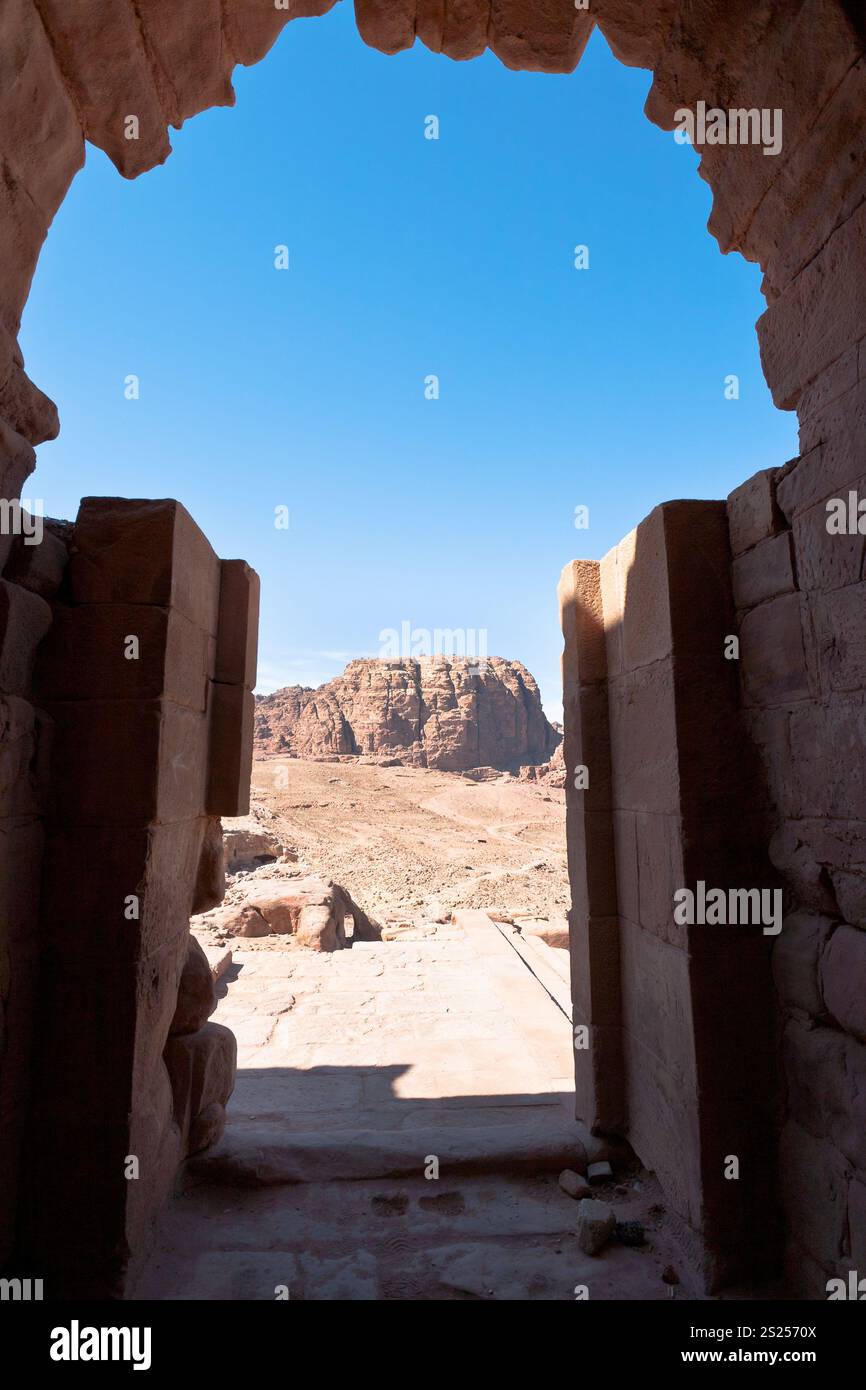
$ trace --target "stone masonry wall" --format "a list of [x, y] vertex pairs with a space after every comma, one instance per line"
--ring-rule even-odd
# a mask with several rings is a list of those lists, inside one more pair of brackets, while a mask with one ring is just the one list
[[[775, 876], [766, 858], [760, 769], [739, 718], [737, 666], [725, 656], [726, 638], [733, 630], [725, 504], [677, 501], [658, 508], [604, 560], [566, 566], [559, 591], [563, 606], [566, 782], [572, 891], [571, 940], [577, 1024], [588, 1025], [589, 1038], [576, 1037], [577, 1109], [595, 1128], [624, 1134], [645, 1163], [658, 1172], [683, 1238], [709, 1289], [772, 1269], [778, 1239], [778, 1217], [772, 1156], [775, 1146], [775, 1066], [769, 942], [758, 925], [676, 924], [674, 894], [701, 881], [718, 889], [771, 887]], [[739, 1163], [739, 1178], [731, 1182], [725, 1172], [730, 1156]]]
[[216, 1138], [234, 1078], [235, 1042], [229, 1030], [206, 1023], [215, 1002], [206, 961], [202, 972], [189, 932], [189, 915], [216, 905], [222, 896], [220, 817], [248, 811], [258, 602], [258, 579], [242, 561], [220, 561], [179, 503], [86, 498], [68, 535], [69, 561], [38, 656], [33, 691], [53, 730], [39, 928], [29, 938], [39, 944], [32, 1101], [24, 1154], [18, 1261], [46, 1281], [47, 1295], [98, 1296], [121, 1293], [129, 1261], [143, 1251], [150, 1223], [186, 1151]]

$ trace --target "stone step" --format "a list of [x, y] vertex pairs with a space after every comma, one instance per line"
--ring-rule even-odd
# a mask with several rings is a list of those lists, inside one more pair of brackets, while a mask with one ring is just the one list
[[437, 1158], [442, 1176], [494, 1173], [558, 1172], [567, 1167], [584, 1174], [589, 1163], [608, 1156], [609, 1144], [592, 1136], [580, 1122], [559, 1116], [541, 1121], [473, 1127], [419, 1127], [408, 1130], [338, 1130], [288, 1133], [281, 1124], [231, 1124], [218, 1144], [187, 1161], [183, 1182], [190, 1187], [206, 1183], [248, 1187], [341, 1180], [354, 1181], [381, 1178], [422, 1176], [431, 1157]]

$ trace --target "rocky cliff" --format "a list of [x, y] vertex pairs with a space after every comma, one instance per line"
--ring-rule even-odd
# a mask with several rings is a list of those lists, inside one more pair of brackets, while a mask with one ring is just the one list
[[543, 714], [537, 682], [521, 663], [492, 656], [480, 666], [466, 658], [438, 657], [417, 659], [357, 660], [350, 663], [342, 675], [315, 690], [295, 685], [256, 699], [255, 740], [258, 756], [282, 753], [301, 758], [313, 759], [345, 755], [398, 758], [406, 764], [456, 772], [484, 765], [515, 771], [520, 765], [546, 762], [561, 737]]

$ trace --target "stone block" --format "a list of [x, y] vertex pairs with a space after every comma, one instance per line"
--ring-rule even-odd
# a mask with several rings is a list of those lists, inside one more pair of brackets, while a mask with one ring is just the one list
[[[763, 368], [778, 408], [794, 409], [804, 389], [866, 333], [866, 283], [860, 272], [866, 255], [866, 208], [862, 205], [836, 229], [815, 257], [770, 305], [757, 323]], [[808, 337], [803, 332], [803, 323], [809, 324]]]
[[613, 826], [608, 812], [587, 812], [569, 817], [568, 840], [569, 875], [571, 883], [573, 912], [579, 917], [600, 917], [615, 916], [617, 911], [616, 882]]
[[603, 606], [599, 562], [576, 560], [565, 566], [560, 577], [558, 588], [562, 628], [565, 646], [563, 656], [563, 685], [567, 697], [578, 686], [605, 681], [607, 671]]
[[635, 923], [640, 923], [638, 862], [637, 855], [637, 812], [616, 810], [613, 815], [615, 846], [617, 901], [619, 914]]
[[[207, 769], [207, 722], [204, 715], [164, 700], [91, 700], [54, 703], [48, 708], [55, 722], [52, 781], [49, 814], [51, 824], [132, 827], [198, 818], [204, 809]], [[102, 752], [98, 761], [92, 754], [96, 747]]]
[[727, 499], [728, 522], [731, 552], [736, 558], [761, 541], [777, 534], [784, 526], [784, 521], [776, 500], [775, 483], [778, 470], [772, 468], [758, 472], [732, 492]]
[[744, 712], [744, 722], [764, 769], [769, 796], [779, 816], [796, 818], [800, 810], [800, 797], [796, 763], [791, 746], [790, 721], [790, 709], [783, 706], [766, 708], [753, 707]]
[[830, 690], [837, 693], [860, 692], [866, 689], [866, 581], [826, 593], [811, 595], [809, 599], [817, 647], [817, 659]]
[[787, 594], [760, 605], [745, 615], [740, 630], [740, 656], [745, 702], [749, 705], [771, 706], [806, 699], [810, 693], [807, 675], [799, 595]]
[[846, 1242], [846, 1203], [847, 1175], [845, 1161], [829, 1142], [811, 1134], [795, 1122], [789, 1120], [782, 1132], [779, 1157], [780, 1182], [788, 1220], [799, 1245], [827, 1270], [833, 1270], [843, 1256]]
[[636, 818], [636, 836], [639, 915], [640, 925], [667, 941], [683, 943], [685, 929], [674, 922], [674, 892], [686, 886], [686, 869], [683, 856], [683, 825], [681, 817], [649, 813], [637, 813]]
[[593, 1132], [603, 1134], [621, 1131], [626, 1122], [625, 1075], [623, 1064], [622, 1033], [618, 1027], [592, 1024], [575, 1011], [574, 1024], [588, 1027], [588, 1047], [575, 1050], [575, 1116]]
[[243, 560], [222, 560], [220, 564], [220, 594], [214, 679], [219, 682], [243, 685], [251, 690], [256, 683], [256, 674], [260, 585], [259, 576]]
[[18, 697], [0, 695], [0, 803], [6, 817], [29, 818], [38, 815], [41, 809], [38, 778], [34, 770], [38, 752], [39, 726], [35, 710], [28, 702]]
[[254, 696], [244, 686], [213, 683], [211, 689], [210, 732], [206, 810], [209, 815], [232, 816], [248, 815], [253, 752]]
[[574, 1000], [582, 1016], [596, 1025], [608, 1028], [617, 1028], [622, 1024], [619, 994], [619, 946], [617, 918], [587, 918], [575, 919], [572, 915], [570, 935], [571, 966]]
[[580, 1201], [578, 1210], [577, 1238], [579, 1247], [587, 1254], [591, 1256], [599, 1254], [611, 1238], [616, 1222], [613, 1208], [607, 1203], [590, 1198], [586, 1198]]
[[791, 1115], [803, 1127], [828, 1142], [857, 1169], [866, 1171], [866, 1047], [852, 1036], [829, 1027], [813, 1027], [791, 1019], [784, 1030], [783, 1054]]
[[825, 1013], [820, 984], [819, 968], [822, 954], [837, 924], [834, 919], [814, 913], [801, 911], [784, 918], [782, 931], [774, 944], [772, 962], [774, 980], [784, 1007], [798, 1010], [812, 1018], [821, 1018]]
[[[805, 591], [836, 589], [855, 584], [863, 577], [864, 553], [866, 549], [866, 536], [855, 529], [852, 533], [828, 530], [828, 523], [836, 524], [837, 509], [833, 507], [828, 511], [828, 503], [843, 503], [845, 512], [843, 525], [849, 528], [852, 520], [856, 523], [861, 519], [856, 510], [859, 500], [866, 500], [866, 477], [861, 475], [840, 491], [837, 497], [822, 500], [813, 506], [799, 512], [792, 520], [799, 585]], [[853, 509], [849, 496], [850, 492], [854, 494]]]
[[178, 989], [177, 1004], [169, 1028], [169, 1036], [193, 1033], [204, 1027], [217, 1005], [217, 998], [214, 978], [207, 958], [200, 944], [194, 937], [190, 936]]
[[[576, 688], [564, 701], [564, 758], [566, 773], [566, 790], [569, 803], [584, 810], [609, 810], [612, 804], [608, 700], [607, 686], [603, 683]], [[579, 766], [587, 770], [580, 780], [586, 782], [585, 788], [575, 785], [575, 772]]]
[[165, 1047], [164, 1058], [172, 1089], [175, 1120], [187, 1142], [191, 1126], [208, 1107], [215, 1103], [225, 1107], [234, 1087], [237, 1059], [237, 1047], [234, 1035], [226, 1027], [208, 1022], [198, 1032], [170, 1037]]
[[840, 913], [846, 921], [861, 929], [866, 929], [866, 860], [861, 860], [854, 869], [831, 866], [827, 869], [833, 888]]
[[83, 498], [71, 539], [68, 578], [72, 603], [121, 603], [154, 605], [174, 608], [209, 635], [216, 636], [219, 599], [219, 561], [202, 532], [179, 502], [169, 499], [155, 501], [115, 498]]
[[842, 923], [832, 934], [821, 957], [821, 984], [824, 1002], [831, 1015], [840, 1026], [862, 1042], [866, 1042], [866, 932]]
[[656, 1171], [672, 1209], [693, 1228], [700, 1229], [703, 1209], [700, 1131], [697, 1098], [699, 1094], [691, 1019], [688, 954], [635, 925], [620, 921], [623, 1028], [621, 1033], [628, 1098], [627, 1138], [645, 1165]]
[[223, 902], [225, 894], [225, 883], [226, 863], [224, 851], [222, 825], [218, 817], [205, 817], [201, 850], [197, 870], [192, 908], [193, 915], [211, 910]]
[[[114, 958], [132, 968], [138, 959], [154, 955], [169, 944], [186, 940], [193, 903], [193, 887], [204, 835], [205, 819], [200, 819], [149, 827], [86, 826], [55, 828], [46, 836], [45, 871], [41, 919], [44, 947], [57, 962]], [[129, 896], [138, 898], [138, 917], [130, 916]]]
[[810, 419], [856, 386], [858, 381], [858, 366], [859, 346], [854, 344], [844, 352], [805, 389], [798, 404], [798, 416], [802, 422]]
[[45, 600], [13, 583], [0, 578], [0, 689], [7, 693], [26, 696], [30, 694], [37, 648], [51, 625], [51, 608]]
[[680, 777], [673, 662], [669, 659], [610, 680], [608, 685], [613, 776], [614, 802], [618, 809], [677, 814], [680, 804]]
[[734, 560], [732, 568], [733, 597], [737, 608], [742, 610], [751, 608], [764, 601], [794, 591], [797, 587], [794, 575], [792, 541], [791, 532], [783, 532], [759, 542]]
[[669, 591], [666, 525], [666, 508], [657, 506], [617, 549], [618, 580], [621, 602], [623, 668], [627, 673], [670, 656], [673, 645], [671, 603]]
[[136, 701], [165, 699], [199, 713], [206, 711], [209, 679], [213, 662], [214, 639], [174, 609], [150, 605], [98, 603], [71, 607], [57, 604], [51, 634], [40, 650], [36, 679], [37, 692], [47, 701], [124, 700]]
[[686, 818], [692, 835], [705, 834], [710, 821], [728, 820], [731, 830], [738, 829], [757, 808], [764, 794], [759, 762], [744, 735], [740, 698], [738, 662], [725, 658], [721, 641], [713, 655], [690, 655], [686, 649], [673, 663], [674, 699], [672, 712], [675, 718], [679, 780], [679, 809]]
[[[862, 755], [866, 733], [866, 708], [856, 695], [848, 699], [839, 699], [828, 705], [805, 703], [793, 708], [790, 717], [791, 746], [795, 753], [798, 788], [799, 817], [866, 820], [866, 769]], [[834, 863], [832, 858], [821, 862]]]

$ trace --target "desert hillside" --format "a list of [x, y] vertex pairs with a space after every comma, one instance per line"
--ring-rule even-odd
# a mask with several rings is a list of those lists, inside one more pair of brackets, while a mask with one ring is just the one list
[[433, 922], [459, 908], [493, 909], [505, 915], [564, 922], [568, 897], [565, 840], [564, 792], [555, 786], [519, 780], [504, 773], [495, 780], [476, 782], [462, 776], [423, 769], [376, 766], [351, 762], [335, 765], [276, 758], [258, 761], [253, 768], [253, 818], [297, 854], [298, 864], [286, 866], [288, 872], [301, 874], [303, 865], [345, 886], [359, 905], [383, 924]]

